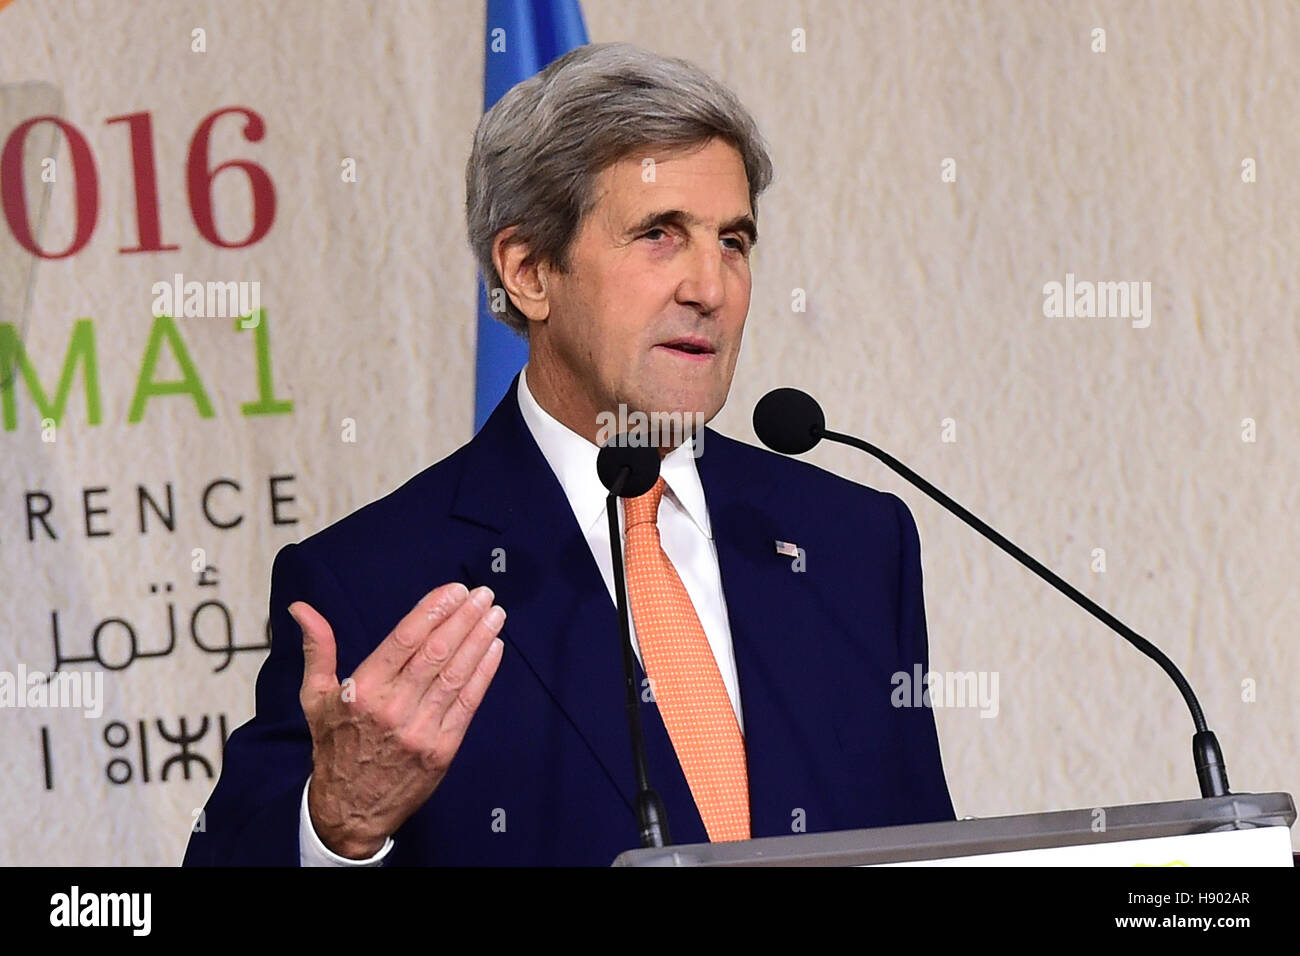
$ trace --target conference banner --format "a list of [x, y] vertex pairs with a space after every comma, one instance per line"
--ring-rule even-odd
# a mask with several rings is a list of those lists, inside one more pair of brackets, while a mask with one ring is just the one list
[[[398, 484], [463, 442], [472, 424], [473, 386], [449, 373], [465, 354], [447, 344], [472, 332], [474, 286], [463, 252], [463, 184], [429, 182], [432, 157], [466, 150], [479, 105], [427, 110], [434, 89], [455, 74], [483, 70], [477, 44], [406, 98], [391, 93], [411, 77], [386, 47], [424, 53], [447, 11], [421, 5], [336, 5], [319, 21], [313, 4], [298, 4], [289, 34], [271, 26], [289, 8], [239, 0], [205, 11], [165, 2], [99, 5], [87, 30], [80, 6], [21, 2], [0, 11], [0, 437], [0, 570], [4, 596], [0, 694], [4, 764], [0, 863], [177, 865], [220, 771], [223, 743], [253, 713], [253, 685], [268, 648], [268, 581], [274, 553]], [[464, 35], [484, 35], [481, 10], [465, 12]], [[46, 60], [34, 38], [49, 35], [56, 59]], [[355, 36], [374, 56], [356, 57]]]

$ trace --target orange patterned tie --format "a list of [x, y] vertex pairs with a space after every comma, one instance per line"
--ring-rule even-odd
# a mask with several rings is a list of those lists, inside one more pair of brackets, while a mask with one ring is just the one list
[[744, 740], [712, 650], [687, 591], [661, 545], [656, 516], [666, 483], [661, 476], [649, 493], [625, 501], [626, 574], [630, 605], [645, 672], [649, 678], [658, 707], [711, 842], [749, 839], [750, 835], [749, 798]]

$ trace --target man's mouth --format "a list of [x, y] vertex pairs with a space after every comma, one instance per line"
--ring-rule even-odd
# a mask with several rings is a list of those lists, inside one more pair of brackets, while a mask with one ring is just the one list
[[715, 348], [707, 339], [696, 337], [682, 337], [660, 344], [655, 347], [670, 350], [679, 356], [697, 361], [706, 361], [715, 354]]

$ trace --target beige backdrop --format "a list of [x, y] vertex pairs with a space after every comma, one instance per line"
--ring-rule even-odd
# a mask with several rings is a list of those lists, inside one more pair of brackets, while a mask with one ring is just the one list
[[[778, 179], [762, 201], [749, 329], [730, 400], [714, 427], [751, 442], [750, 409], [769, 387], [797, 384], [820, 396], [834, 429], [866, 435], [936, 482], [1167, 651], [1190, 678], [1224, 747], [1234, 789], [1299, 791], [1297, 596], [1297, 299], [1300, 11], [1293, 3], [583, 1], [592, 40], [629, 40], [695, 61], [729, 84], [752, 109], [771, 144]], [[216, 760], [218, 715], [233, 729], [249, 716], [260, 651], [205, 653], [187, 627], [192, 608], [217, 593], [232, 610], [238, 643], [255, 643], [263, 624], [273, 552], [383, 494], [471, 437], [475, 282], [463, 224], [463, 166], [482, 103], [483, 4], [344, 0], [18, 2], [0, 12], [0, 85], [43, 80], [61, 88], [65, 118], [86, 136], [98, 166], [98, 229], [79, 255], [38, 264], [26, 349], [47, 390], [55, 384], [76, 319], [93, 318], [103, 423], [89, 425], [80, 374], [54, 441], [44, 441], [30, 394], [17, 386], [18, 428], [0, 432], [1, 670], [51, 667], [51, 611], [58, 611], [65, 654], [88, 654], [93, 627], [113, 615], [137, 623], [141, 651], [165, 649], [169, 601], [180, 624], [173, 652], [106, 673], [104, 716], [28, 708], [0, 711], [0, 863], [176, 864], [212, 781], [196, 762], [159, 780], [181, 717], [213, 724], [192, 750]], [[905, 498], [921, 526], [933, 669], [998, 672], [999, 714], [945, 708], [936, 717], [957, 813], [977, 816], [1195, 797], [1190, 719], [1172, 684], [1147, 660], [881, 466], [848, 450], [818, 449], [812, 461]], [[290, 413], [245, 417], [239, 407], [258, 395], [252, 331], [234, 331], [230, 319], [177, 318], [176, 325], [214, 408], [202, 419], [189, 395], [153, 397], [136, 424], [127, 415], [151, 329], [151, 285], [181, 271], [187, 279], [260, 281], [275, 395], [294, 402]], [[268, 135], [249, 144], [231, 116], [216, 124], [211, 163], [246, 157], [269, 171], [278, 213], [268, 236], [248, 249], [219, 249], [201, 238], [187, 208], [184, 171], [191, 135], [208, 113], [237, 104], [262, 115]], [[1044, 317], [1043, 285], [1066, 277], [1151, 283], [1152, 319]], [[179, 252], [119, 254], [137, 241], [127, 128], [106, 119], [150, 111], [164, 239]], [[235, 171], [217, 180], [217, 219], [228, 237], [248, 232], [247, 181]], [[159, 495], [173, 483], [177, 528], [138, 533], [136, 485]], [[55, 183], [44, 244], [60, 249], [72, 235], [72, 176]], [[52, 498], [59, 539], [28, 541], [23, 496], [38, 489]], [[238, 481], [215, 492], [214, 509], [246, 519], [225, 532], [204, 521], [199, 496], [218, 477]], [[296, 526], [271, 523], [269, 476], [294, 475], [281, 488]], [[86, 538], [81, 495], [96, 486], [97, 525], [113, 536]], [[200, 587], [190, 566], [200, 547], [221, 583]], [[110, 783], [110, 761], [128, 760], [131, 780]], [[154, 377], [180, 377], [167, 349]], [[104, 657], [124, 653], [121, 635], [103, 638]], [[206, 30], [206, 53], [191, 52], [193, 29]], [[341, 178], [344, 159], [356, 159], [357, 183]]]

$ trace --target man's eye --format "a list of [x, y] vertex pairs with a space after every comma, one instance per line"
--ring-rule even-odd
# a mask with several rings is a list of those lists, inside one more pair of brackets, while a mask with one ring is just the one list
[[654, 241], [656, 241], [652, 238], [655, 233], [666, 235], [667, 234], [665, 230], [661, 228], [656, 228], [649, 231], [643, 235], [643, 238], [650, 238]]
[[735, 243], [734, 249], [744, 254], [747, 250], [747, 245], [744, 239], [736, 237], [726, 237], [724, 241], [729, 241]]

